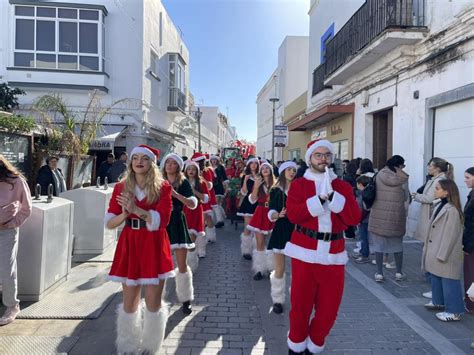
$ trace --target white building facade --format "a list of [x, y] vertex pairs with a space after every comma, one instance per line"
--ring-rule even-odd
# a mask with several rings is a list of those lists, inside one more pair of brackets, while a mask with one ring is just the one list
[[104, 120], [103, 132], [98, 134], [98, 143], [104, 135], [109, 143], [109, 151], [129, 151], [137, 144], [149, 144], [158, 148], [164, 153], [174, 150], [180, 153], [192, 154], [193, 149], [180, 130], [188, 112], [187, 101], [189, 82], [189, 53], [180, 33], [168, 15], [160, 1], [91, 0], [85, 3], [65, 0], [50, 1], [0, 0], [0, 81], [25, 90], [28, 95], [20, 97], [21, 109], [28, 109], [39, 96], [49, 93], [59, 93], [74, 111], [84, 111], [92, 89], [100, 93], [102, 105], [107, 106], [118, 100], [127, 99], [126, 103], [116, 107]]
[[[208, 146], [202, 144], [202, 152], [206, 153], [215, 154], [219, 153], [222, 148], [229, 146], [231, 142], [235, 137], [235, 131], [234, 133], [229, 129], [230, 125], [230, 122], [227, 116], [220, 112], [219, 106], [198, 106], [201, 113], [201, 133], [202, 141], [208, 141]], [[197, 108], [193, 109], [197, 111]]]

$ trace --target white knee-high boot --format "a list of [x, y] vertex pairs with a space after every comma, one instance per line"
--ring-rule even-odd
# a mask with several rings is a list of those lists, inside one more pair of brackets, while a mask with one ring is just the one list
[[254, 250], [253, 252], [252, 267], [254, 274], [259, 273], [264, 274], [267, 270], [267, 264], [266, 253], [267, 252], [263, 251]]
[[116, 329], [117, 333], [116, 344], [118, 354], [131, 353], [139, 353], [141, 342], [142, 328], [141, 305], [140, 305], [136, 313], [126, 313], [123, 308], [123, 302], [117, 306], [117, 320]]
[[199, 264], [198, 251], [197, 253], [198, 246], [197, 239], [200, 237], [197, 237], [195, 243], [196, 247], [194, 251], [189, 251], [188, 249], [187, 256], [187, 264], [193, 272], [197, 270]]
[[273, 271], [275, 267], [274, 258], [274, 252], [271, 250], [267, 250], [266, 253], [267, 268], [269, 272]]
[[213, 227], [212, 228], [206, 227], [206, 236], [208, 241], [212, 243], [216, 242], [216, 229], [217, 228]]
[[178, 269], [175, 269], [176, 277], [176, 291], [178, 299], [181, 303], [194, 300], [193, 275], [191, 270], [188, 266], [186, 273], [180, 273]]
[[286, 284], [285, 279], [285, 275], [284, 274], [282, 278], [276, 278], [274, 272], [272, 272], [270, 276], [271, 286], [271, 294], [272, 300], [274, 304], [283, 304], [285, 303], [286, 295], [286, 290], [285, 286]]
[[206, 252], [207, 240], [206, 236], [198, 236], [195, 242], [197, 255], [199, 258], [203, 258], [206, 257]]
[[167, 320], [168, 316], [168, 312], [167, 308], [162, 305], [158, 312], [150, 312], [145, 306], [144, 313], [143, 337], [141, 349], [143, 353], [148, 354], [157, 354], [161, 347], [164, 337]]
[[241, 252], [243, 256], [247, 255], [250, 256], [252, 255], [253, 247], [254, 247], [252, 238], [252, 234], [246, 235], [243, 233], [241, 233]]

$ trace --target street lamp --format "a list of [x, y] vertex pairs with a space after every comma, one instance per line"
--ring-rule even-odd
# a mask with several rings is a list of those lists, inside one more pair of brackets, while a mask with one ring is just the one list
[[271, 158], [272, 164], [275, 164], [274, 159], [274, 153], [275, 141], [274, 143], [275, 138], [274, 134], [275, 128], [275, 104], [280, 101], [279, 100], [278, 98], [270, 98], [269, 101], [272, 102], [273, 107], [272, 114], [272, 136], [271, 134], [272, 140], [272, 147]]
[[201, 126], [200, 122], [202, 114], [199, 107], [198, 106], [197, 111], [191, 111], [190, 113], [193, 115], [197, 122], [198, 126], [198, 150], [200, 153], [202, 149], [201, 144]]

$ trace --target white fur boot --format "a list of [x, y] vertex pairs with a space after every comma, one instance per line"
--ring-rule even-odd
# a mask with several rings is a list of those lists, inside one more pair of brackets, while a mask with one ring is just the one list
[[213, 211], [216, 217], [216, 224], [219, 224], [224, 223], [225, 219], [225, 212], [222, 206], [218, 205], [214, 206], [212, 206]]
[[116, 345], [118, 354], [123, 354], [127, 353], [138, 354], [140, 349], [142, 328], [141, 305], [135, 313], [126, 313], [123, 308], [123, 303], [118, 305], [117, 312], [117, 334]]
[[166, 325], [168, 316], [168, 311], [166, 307], [162, 305], [158, 312], [150, 312], [145, 306], [144, 313], [144, 317], [143, 336], [142, 345], [141, 349], [144, 354], [158, 354], [162, 344], [164, 338]]
[[272, 272], [270, 276], [271, 286], [271, 297], [274, 304], [276, 303], [283, 304], [285, 303], [286, 293], [285, 295], [286, 289], [285, 275], [283, 275], [283, 278], [279, 278], [281, 279], [275, 277], [274, 272]]
[[196, 245], [196, 249], [192, 251], [189, 251], [188, 249], [187, 256], [187, 264], [193, 272], [197, 270], [199, 263], [199, 261], [197, 249], [197, 239], [201, 237], [197, 237], [195, 243]]
[[252, 252], [254, 247], [252, 235], [251, 234], [247, 235], [243, 234], [242, 232], [240, 236], [241, 238], [241, 252], [244, 257], [245, 258], [249, 260], [251, 259]]
[[216, 229], [217, 228], [213, 227], [212, 228], [206, 227], [206, 236], [209, 242], [213, 243], [216, 242]]
[[206, 257], [206, 251], [207, 241], [207, 237], [205, 236], [197, 236], [195, 243], [196, 247], [197, 256], [200, 258], [202, 258]]
[[255, 274], [259, 273], [263, 275], [267, 270], [267, 264], [266, 253], [267, 252], [263, 251], [254, 250], [253, 252], [252, 269], [254, 273]]
[[188, 266], [187, 271], [188, 272], [182, 273], [179, 272], [178, 268], [175, 269], [176, 277], [176, 291], [178, 299], [181, 303], [194, 300], [193, 275], [191, 270]]
[[274, 252], [271, 250], [267, 250], [266, 252], [267, 270], [270, 272], [274, 270]]

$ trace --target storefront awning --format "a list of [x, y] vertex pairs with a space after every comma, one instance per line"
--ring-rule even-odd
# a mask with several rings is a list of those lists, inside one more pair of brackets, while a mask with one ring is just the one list
[[354, 103], [349, 105], [328, 105], [316, 111], [314, 111], [302, 117], [298, 120], [292, 123], [288, 126], [289, 131], [305, 131], [314, 127], [320, 124], [328, 122], [333, 119], [349, 113], [354, 113]]
[[177, 141], [184, 144], [187, 144], [186, 139], [186, 137], [182, 135], [170, 132], [155, 126], [149, 126], [150, 133], [158, 137], [160, 140], [165, 141], [169, 143], [173, 143], [173, 141]]
[[95, 140], [114, 142], [125, 130], [128, 126], [118, 125], [103, 125], [97, 130], [96, 138]]

